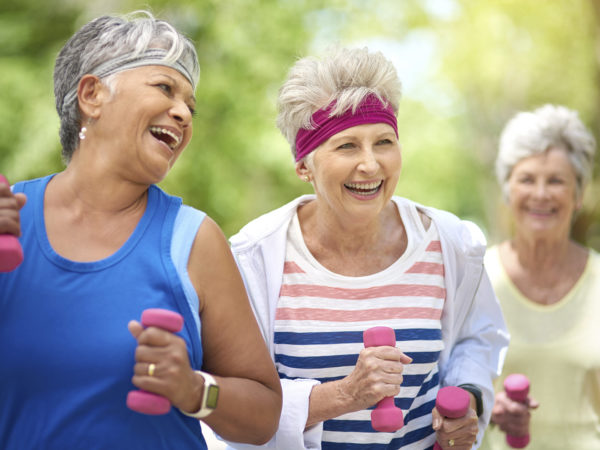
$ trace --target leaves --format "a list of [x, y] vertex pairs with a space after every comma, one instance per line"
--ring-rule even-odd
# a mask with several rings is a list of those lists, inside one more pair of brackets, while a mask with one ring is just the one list
[[[583, 121], [599, 135], [598, 1], [574, 0], [567, 2], [541, 2], [537, 0], [381, 0], [377, 1], [207, 0], [154, 1], [115, 0], [110, 7], [82, 0], [39, 2], [31, 0], [4, 0], [0, 12], [0, 90], [0, 169], [12, 180], [30, 178], [61, 169], [57, 119], [52, 97], [52, 69], [56, 53], [73, 32], [88, 20], [103, 13], [126, 12], [150, 6], [153, 12], [190, 36], [196, 44], [201, 66], [201, 80], [196, 94], [198, 102], [192, 142], [162, 185], [167, 191], [183, 197], [185, 202], [208, 212], [230, 236], [249, 220], [311, 189], [296, 177], [288, 144], [275, 128], [277, 90], [296, 58], [321, 51], [324, 46], [338, 43], [379, 48], [396, 63], [404, 85], [404, 98], [400, 106], [399, 129], [403, 152], [403, 169], [397, 193], [474, 220], [486, 230], [492, 242], [506, 236], [499, 191], [492, 175], [498, 136], [506, 121], [518, 111], [531, 109], [549, 102], [562, 104], [579, 111]], [[579, 216], [574, 232], [578, 240], [600, 248], [599, 209], [596, 183], [587, 195], [585, 211]]]

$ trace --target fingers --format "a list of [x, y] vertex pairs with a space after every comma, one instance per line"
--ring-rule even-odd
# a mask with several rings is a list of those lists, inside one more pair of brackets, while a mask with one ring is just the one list
[[341, 383], [346, 398], [352, 399], [353, 408], [360, 409], [371, 407], [385, 397], [393, 397], [399, 394], [403, 380], [403, 373], [405, 366], [404, 362], [413, 360], [395, 347], [387, 346], [379, 347], [371, 347], [361, 350], [355, 368]]
[[0, 183], [0, 234], [12, 234], [18, 237], [21, 235], [20, 220], [20, 216], [19, 212], [26, 202], [26, 196], [21, 193], [15, 194], [13, 195], [8, 186]]
[[443, 418], [436, 408], [434, 407], [432, 411], [432, 426], [435, 431], [439, 430], [441, 427], [443, 422]]
[[194, 372], [190, 365], [186, 344], [182, 338], [170, 332], [154, 327], [143, 328], [139, 322], [133, 320], [128, 323], [128, 328], [131, 334], [137, 339], [138, 343], [135, 353], [135, 363], [133, 369], [132, 383], [140, 389], [166, 397], [175, 406], [188, 403], [191, 392], [195, 386]]
[[143, 326], [137, 321], [133, 320], [128, 323], [128, 328], [133, 337], [137, 339], [143, 330]]
[[412, 363], [412, 358], [404, 353], [399, 349], [394, 347], [384, 346], [377, 347], [373, 347], [367, 348], [361, 351], [361, 355], [363, 355], [366, 357], [372, 355], [382, 360], [389, 361], [397, 363], [408, 364]]
[[528, 397], [527, 399], [527, 403], [526, 403], [529, 409], [534, 409], [538, 408], [540, 404], [539, 403], [537, 400], [531, 397]]
[[[436, 430], [438, 443], [445, 449], [452, 447], [452, 450], [471, 449], [476, 439], [478, 430], [478, 419], [476, 413], [473, 409], [469, 409], [466, 415], [462, 418], [452, 419], [440, 416], [438, 411], [434, 408], [432, 412], [434, 419], [434, 430]], [[436, 416], [438, 418], [437, 429], [436, 426]], [[451, 440], [453, 445], [448, 445]]]

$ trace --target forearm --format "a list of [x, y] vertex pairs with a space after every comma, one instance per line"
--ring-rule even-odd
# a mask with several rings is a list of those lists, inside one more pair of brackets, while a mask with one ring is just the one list
[[306, 429], [318, 423], [359, 409], [355, 405], [355, 401], [351, 396], [347, 394], [344, 388], [345, 379], [343, 379], [313, 386], [309, 401], [309, 408]]
[[203, 420], [221, 437], [232, 442], [243, 442], [258, 445], [268, 442], [277, 430], [281, 411], [281, 394], [279, 389], [265, 385], [256, 381], [242, 378], [228, 377], [224, 378], [216, 377], [219, 387], [219, 397], [217, 407], [213, 413]]

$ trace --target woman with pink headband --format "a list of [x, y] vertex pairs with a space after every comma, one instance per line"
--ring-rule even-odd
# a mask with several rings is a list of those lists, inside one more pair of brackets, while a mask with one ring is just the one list
[[[280, 91], [278, 126], [291, 145], [297, 175], [314, 188], [314, 195], [305, 195], [251, 222], [230, 240], [256, 315], [283, 386], [283, 407], [278, 432], [265, 448], [290, 449], [427, 449], [437, 441], [443, 448], [466, 449], [478, 444], [489, 419], [493, 402], [492, 380], [498, 375], [508, 338], [500, 309], [483, 266], [485, 240], [479, 228], [450, 214], [394, 196], [401, 169], [401, 154], [396, 117], [402, 87], [392, 63], [381, 54], [362, 49], [337, 48], [321, 58], [303, 58], [294, 65]], [[433, 407], [440, 386], [462, 386], [471, 393], [471, 409], [463, 419], [444, 419]], [[402, 410], [405, 425], [394, 432], [377, 431], [371, 426], [371, 409], [385, 397], [394, 397], [394, 405]], [[397, 345], [364, 348], [363, 332], [378, 325], [393, 328]], [[231, 443], [236, 448], [253, 448]]]
[[[75, 33], [59, 52], [54, 71], [56, 105], [61, 124], [60, 135], [66, 168], [59, 173], [16, 183], [12, 190], [0, 181], [0, 235], [8, 233], [19, 236], [25, 259], [12, 271], [0, 274], [0, 446], [4, 450], [39, 449], [55, 450], [76, 449], [207, 449], [199, 418], [227, 439], [258, 444], [268, 441], [276, 430], [281, 408], [281, 389], [277, 374], [264, 344], [226, 238], [213, 220], [157, 188], [192, 138], [195, 87], [200, 74], [195, 45], [168, 23], [143, 12], [124, 16], [105, 16], [92, 20]], [[183, 327], [140, 320], [148, 309], [168, 310], [183, 317]], [[0, 244], [0, 264], [5, 255]]]

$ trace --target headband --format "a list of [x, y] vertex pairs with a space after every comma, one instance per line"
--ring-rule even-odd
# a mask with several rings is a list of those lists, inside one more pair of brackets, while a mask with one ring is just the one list
[[397, 126], [397, 120], [391, 105], [386, 106], [381, 102], [377, 96], [371, 94], [365, 97], [353, 113], [351, 107], [342, 114], [338, 116], [331, 116], [330, 114], [336, 103], [335, 100], [326, 107], [315, 112], [310, 119], [315, 128], [311, 129], [299, 128], [296, 138], [296, 163], [303, 158], [332, 136], [348, 128], [363, 124], [385, 123], [390, 125], [398, 137]]
[[[165, 49], [153, 48], [138, 54], [133, 55], [130, 53], [118, 56], [99, 65], [87, 73], [103, 78], [118, 72], [149, 65], [157, 65], [169, 67], [174, 69], [181, 73], [190, 83], [194, 91], [196, 87], [196, 81], [190, 70], [189, 64], [184, 64], [189, 61], [182, 61], [183, 57], [173, 61], [172, 57], [168, 59], [168, 53]], [[79, 81], [77, 79], [77, 84], [70, 90], [64, 98], [62, 103], [63, 107], [74, 101], [77, 96], [77, 88]]]

